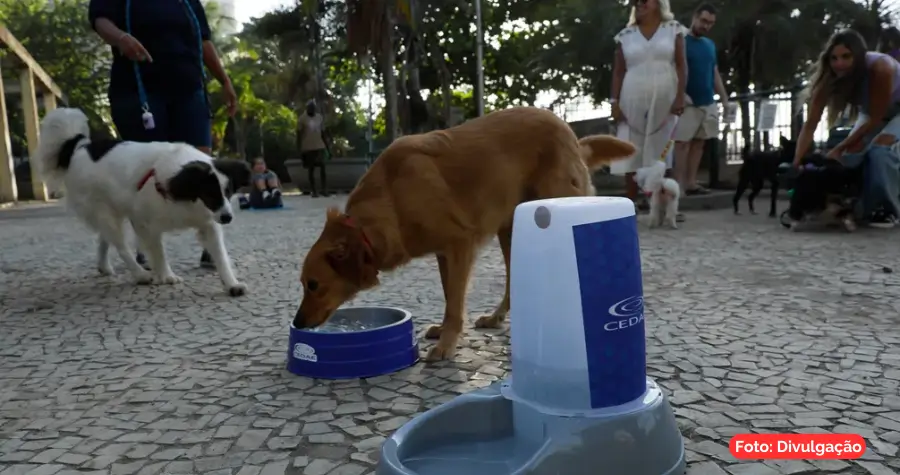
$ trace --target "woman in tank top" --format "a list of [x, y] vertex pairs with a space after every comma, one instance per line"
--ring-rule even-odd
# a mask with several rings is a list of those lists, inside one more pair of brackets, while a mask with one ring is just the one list
[[850, 120], [857, 119], [848, 137], [828, 152], [828, 158], [840, 160], [847, 166], [863, 165], [865, 178], [862, 202], [862, 217], [875, 227], [893, 227], [900, 215], [900, 157], [893, 148], [900, 135], [900, 64], [889, 55], [868, 51], [865, 41], [858, 32], [847, 29], [834, 34], [819, 57], [808, 85], [802, 96], [809, 101], [808, 115], [798, 138], [794, 165], [798, 166], [811, 147], [814, 133], [826, 108], [828, 126], [832, 127], [840, 115], [849, 109]]

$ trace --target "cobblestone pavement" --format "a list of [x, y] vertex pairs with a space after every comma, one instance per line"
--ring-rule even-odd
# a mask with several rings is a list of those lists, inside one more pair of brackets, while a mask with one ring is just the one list
[[[95, 241], [74, 220], [53, 209], [33, 213], [9, 210], [0, 214], [0, 474], [154, 474], [161, 473], [355, 475], [372, 474], [381, 441], [411, 417], [435, 405], [504, 377], [509, 371], [507, 332], [471, 330], [455, 362], [431, 366], [419, 365], [392, 375], [360, 381], [330, 382], [299, 378], [284, 371], [288, 322], [299, 300], [298, 269], [302, 254], [319, 233], [327, 200], [291, 198], [285, 211], [242, 213], [226, 233], [239, 275], [252, 287], [249, 297], [226, 298], [214, 273], [196, 268], [200, 250], [189, 233], [166, 239], [173, 266], [186, 283], [170, 287], [134, 287], [122, 275], [105, 279], [94, 271]], [[668, 389], [689, 450], [691, 475], [848, 474], [891, 474], [900, 469], [900, 329], [900, 277], [882, 270], [898, 265], [897, 232], [877, 230], [791, 234], [766, 217], [733, 217], [728, 211], [691, 213], [680, 231], [642, 230], [650, 375]], [[861, 461], [739, 463], [728, 454], [728, 437], [745, 431], [852, 432], [866, 436], [869, 450]], [[384, 285], [359, 301], [402, 306], [414, 311], [420, 328], [441, 316], [442, 300], [437, 271], [427, 259], [384, 278]], [[502, 293], [502, 259], [494, 246], [481, 257], [470, 295], [470, 314], [491, 310]]]

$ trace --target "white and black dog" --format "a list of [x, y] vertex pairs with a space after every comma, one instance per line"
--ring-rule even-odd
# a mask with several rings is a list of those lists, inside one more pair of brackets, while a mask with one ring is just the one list
[[[250, 167], [241, 161], [215, 159], [187, 144], [154, 142], [146, 143], [111, 140], [91, 141], [88, 119], [80, 109], [60, 108], [48, 113], [41, 122], [40, 141], [33, 163], [47, 181], [65, 186], [68, 206], [94, 231], [100, 234], [97, 269], [104, 275], [114, 274], [108, 254], [110, 244], [116, 249], [137, 283], [172, 284], [182, 281], [172, 271], [166, 259], [162, 238], [164, 233], [192, 228], [197, 230], [199, 242], [210, 254], [228, 293], [233, 296], [245, 295], [247, 287], [236, 279], [224, 242], [221, 224], [229, 224], [234, 217], [227, 190], [246, 186], [250, 180]], [[138, 264], [126, 238], [126, 224], [129, 220], [132, 224], [141, 249], [147, 253], [152, 273]]]

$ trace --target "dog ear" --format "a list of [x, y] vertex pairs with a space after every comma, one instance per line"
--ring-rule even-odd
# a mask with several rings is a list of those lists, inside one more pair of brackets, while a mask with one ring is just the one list
[[213, 165], [217, 170], [228, 178], [232, 190], [236, 190], [250, 185], [251, 177], [251, 169], [248, 163], [242, 160], [220, 159], [213, 159]]
[[194, 201], [198, 199], [203, 188], [196, 185], [200, 183], [212, 173], [212, 167], [207, 163], [199, 160], [190, 162], [183, 166], [179, 172], [167, 181], [165, 188], [166, 193], [175, 201]]
[[375, 266], [371, 252], [363, 240], [362, 235], [354, 236], [349, 234], [335, 240], [326, 254], [326, 259], [338, 275], [360, 289], [367, 289], [378, 285], [378, 270]]

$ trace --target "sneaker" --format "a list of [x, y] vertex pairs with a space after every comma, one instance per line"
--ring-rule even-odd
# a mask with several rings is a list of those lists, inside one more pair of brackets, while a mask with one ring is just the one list
[[893, 228], [897, 223], [897, 218], [892, 214], [887, 212], [883, 210], [878, 210], [873, 213], [869, 221], [869, 226], [877, 228], [888, 229]]
[[211, 269], [215, 269], [215, 265], [212, 261], [211, 256], [208, 252], [204, 250], [201, 256], [200, 265], [202, 268]]

